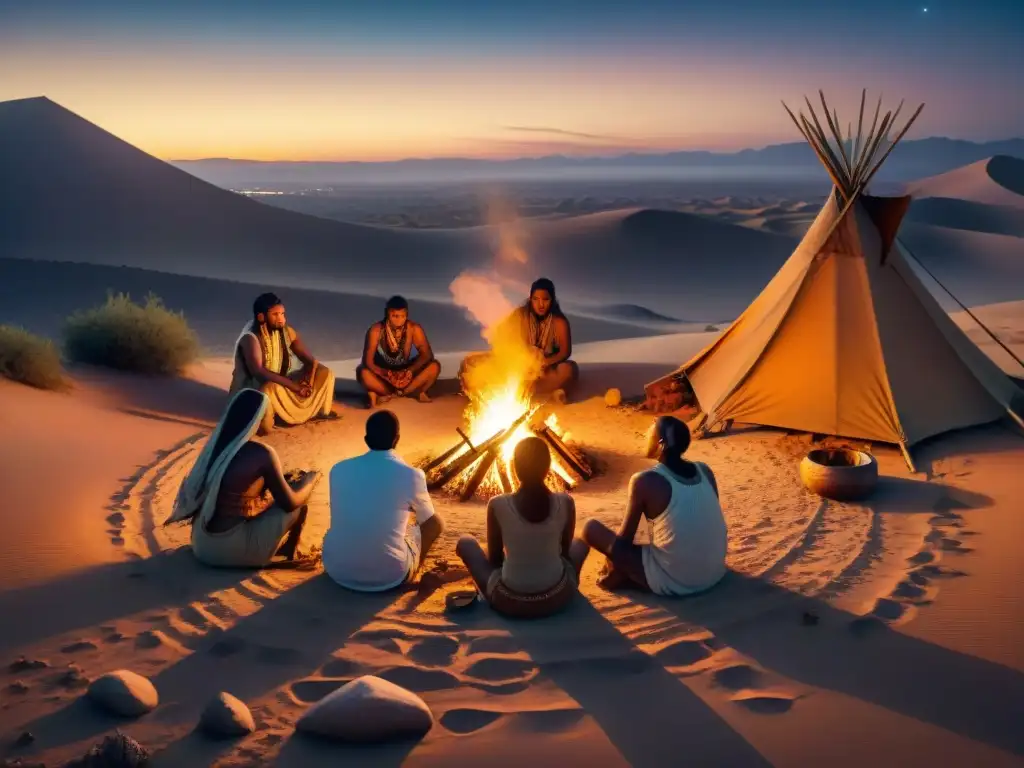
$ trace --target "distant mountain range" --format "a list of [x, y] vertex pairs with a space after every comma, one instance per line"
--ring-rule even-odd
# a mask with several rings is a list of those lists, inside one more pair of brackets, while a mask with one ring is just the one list
[[[805, 142], [795, 142], [729, 153], [702, 151], [683, 151], [655, 154], [631, 153], [607, 157], [573, 157], [561, 155], [503, 160], [464, 158], [409, 159], [385, 162], [260, 161], [223, 158], [170, 161], [176, 166], [215, 185], [230, 187], [288, 184], [326, 185], [363, 182], [521, 179], [585, 177], [663, 178], [716, 169], [741, 175], [763, 176], [825, 177], [820, 162]], [[876, 178], [881, 181], [904, 181], [937, 174], [999, 154], [1024, 158], [1024, 137], [983, 143], [939, 137], [902, 141], [899, 150], [888, 159]]]

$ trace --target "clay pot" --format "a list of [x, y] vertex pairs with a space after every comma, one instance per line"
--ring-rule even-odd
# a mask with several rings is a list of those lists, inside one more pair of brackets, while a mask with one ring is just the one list
[[812, 492], [823, 497], [835, 500], [848, 501], [864, 499], [872, 493], [878, 483], [878, 468], [876, 459], [868, 453], [847, 448], [822, 448], [810, 451], [800, 464], [800, 476], [805, 487]]

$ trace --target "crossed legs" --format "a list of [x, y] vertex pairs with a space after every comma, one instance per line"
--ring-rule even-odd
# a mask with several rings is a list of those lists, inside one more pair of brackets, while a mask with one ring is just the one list
[[[390, 382], [376, 374], [364, 365], [360, 364], [356, 370], [358, 380], [367, 392], [370, 406], [375, 407], [379, 402], [383, 402], [396, 395], [396, 389]], [[414, 376], [404, 391], [404, 396], [415, 397], [421, 402], [431, 402], [427, 392], [434, 384], [439, 376], [441, 367], [437, 360], [433, 360]]]
[[619, 538], [616, 533], [595, 519], [587, 519], [582, 530], [582, 539], [588, 546], [605, 555], [608, 561], [604, 571], [598, 582], [599, 586], [611, 590], [632, 586], [650, 591], [644, 570], [641, 546]]
[[[482, 594], [486, 595], [488, 583], [496, 569], [490, 561], [484, 549], [478, 541], [471, 535], [463, 535], [459, 540], [456, 546], [456, 554], [464, 563], [478, 589]], [[569, 547], [568, 558], [576, 572], [577, 582], [585, 560], [589, 553], [589, 546], [582, 540], [577, 538], [573, 540]]]

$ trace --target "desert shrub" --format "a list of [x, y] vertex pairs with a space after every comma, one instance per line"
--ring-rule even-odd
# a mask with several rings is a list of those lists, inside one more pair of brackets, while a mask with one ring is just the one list
[[104, 305], [73, 314], [64, 323], [64, 350], [66, 358], [71, 361], [148, 374], [174, 375], [199, 357], [200, 347], [197, 335], [189, 326], [183, 314], [166, 309], [158, 297], [150, 294], [143, 304], [133, 303], [127, 294], [109, 295]]
[[18, 327], [7, 325], [0, 325], [0, 376], [37, 388], [55, 390], [64, 388], [66, 384], [59, 352], [56, 346], [48, 339], [38, 336]]

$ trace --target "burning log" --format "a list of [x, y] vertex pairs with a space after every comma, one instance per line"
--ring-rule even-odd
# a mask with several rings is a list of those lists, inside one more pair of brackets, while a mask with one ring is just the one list
[[[479, 445], [468, 450], [445, 467], [439, 476], [432, 481], [428, 483], [428, 490], [432, 491], [437, 490], [445, 485], [452, 479], [471, 466], [486, 452], [493, 448], [498, 449], [506, 437], [510, 435], [530, 416], [531, 412], [527, 410], [507, 428], [501, 430]], [[469, 443], [463, 434], [463, 439], [468, 445]]]
[[502, 462], [498, 462], [498, 472], [499, 480], [501, 484], [503, 493], [512, 493], [514, 489], [512, 482], [507, 469]]
[[460, 496], [460, 501], [465, 502], [469, 500], [476, 491], [496, 460], [501, 449], [501, 445], [499, 444], [490, 448], [486, 453], [474, 472], [472, 476], [465, 486]]
[[538, 436], [545, 440], [563, 462], [584, 480], [589, 481], [593, 475], [593, 471], [585, 460], [563, 442], [556, 432], [546, 425], [542, 425], [535, 431]]
[[470, 450], [474, 450], [474, 446], [468, 437], [461, 428], [456, 428], [457, 433], [462, 437], [462, 441], [458, 442], [452, 447], [429, 462], [423, 468], [424, 473], [428, 473], [438, 466], [442, 465], [454, 455], [465, 444]]

